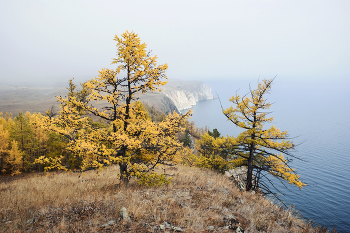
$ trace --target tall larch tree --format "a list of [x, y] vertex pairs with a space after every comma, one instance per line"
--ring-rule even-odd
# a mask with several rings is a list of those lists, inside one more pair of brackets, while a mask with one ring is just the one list
[[305, 184], [300, 181], [300, 177], [296, 173], [289, 165], [291, 158], [296, 157], [290, 152], [296, 145], [288, 139], [287, 131], [281, 131], [274, 126], [268, 128], [264, 128], [265, 124], [273, 122], [273, 117], [267, 117], [268, 112], [265, 111], [272, 105], [263, 97], [271, 90], [273, 79], [268, 80], [264, 80], [258, 84], [257, 90], [252, 90], [246, 95], [241, 98], [239, 95], [232, 96], [230, 100], [235, 106], [223, 110], [224, 115], [233, 123], [244, 130], [237, 138], [237, 142], [240, 146], [243, 153], [239, 156], [244, 159], [243, 165], [247, 166], [247, 172], [246, 191], [250, 190], [260, 188], [268, 193], [272, 193], [267, 184], [260, 180], [261, 176], [265, 178], [270, 182], [272, 181], [263, 173], [266, 172], [278, 178], [282, 181], [287, 181], [291, 184], [295, 185], [301, 189]]
[[7, 128], [9, 128], [13, 122], [12, 122], [11, 118], [6, 118], [6, 120], [2, 117], [2, 113], [0, 113], [0, 175], [7, 174], [15, 175], [21, 173], [22, 168], [21, 163], [22, 165], [22, 156], [23, 154], [19, 149], [15, 140], [10, 141], [10, 134]]
[[31, 146], [31, 142], [33, 138], [33, 134], [28, 117], [25, 116], [21, 111], [17, 117], [15, 117], [9, 131], [10, 131], [10, 138], [18, 143], [18, 148], [23, 152], [22, 161], [22, 172], [26, 172], [26, 170], [30, 168], [29, 159]]
[[[101, 69], [97, 77], [83, 84], [81, 88], [86, 89], [87, 94], [83, 100], [77, 96], [71, 95], [66, 98], [59, 97], [61, 104], [60, 116], [53, 120], [53, 125], [57, 126], [61, 134], [66, 135], [69, 141], [69, 150], [80, 158], [81, 169], [98, 168], [113, 163], [119, 164], [121, 179], [126, 184], [131, 176], [136, 176], [140, 181], [148, 184], [157, 181], [165, 181], [164, 176], [159, 176], [152, 172], [155, 166], [159, 164], [168, 164], [176, 157], [176, 152], [183, 144], [176, 139], [176, 133], [181, 130], [189, 113], [182, 115], [176, 113], [170, 114], [160, 123], [152, 122], [141, 102], [136, 101], [139, 94], [157, 91], [159, 87], [166, 84], [166, 77], [165, 72], [168, 68], [167, 64], [157, 66], [157, 56], [152, 56], [146, 52], [146, 44], [141, 42], [137, 34], [126, 31], [121, 37], [115, 36], [117, 44], [117, 56], [112, 63], [117, 65], [117, 69]], [[95, 127], [86, 115], [81, 114], [85, 112], [93, 115], [110, 123], [110, 129]]]

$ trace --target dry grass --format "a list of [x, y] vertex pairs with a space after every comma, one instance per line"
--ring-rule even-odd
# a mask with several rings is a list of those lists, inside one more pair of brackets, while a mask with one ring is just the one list
[[[186, 232], [235, 232], [231, 229], [225, 229], [224, 226], [238, 224], [247, 232], [326, 232], [325, 229], [315, 228], [298, 217], [291, 211], [286, 211], [261, 195], [241, 192], [234, 186], [232, 181], [220, 174], [207, 170], [178, 166], [175, 170], [169, 171], [174, 174], [172, 185], [155, 188], [140, 186], [133, 180], [128, 187], [121, 186], [116, 178], [118, 171], [117, 167], [111, 167], [98, 174], [92, 171], [78, 179], [78, 173], [53, 173], [32, 175], [18, 179], [0, 178], [0, 232], [7, 232], [162, 232], [171, 231], [173, 229], [159, 230], [159, 225], [166, 221], [173, 226], [180, 227]], [[121, 207], [126, 207], [132, 221], [117, 221]], [[113, 225], [102, 226], [110, 221], [115, 221]], [[207, 229], [212, 226], [211, 231]]]

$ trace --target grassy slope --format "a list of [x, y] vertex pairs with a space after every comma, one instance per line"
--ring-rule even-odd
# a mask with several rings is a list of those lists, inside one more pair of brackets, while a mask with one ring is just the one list
[[[0, 177], [0, 232], [18, 232], [27, 231], [42, 232], [50, 230], [56, 232], [155, 232], [154, 227], [169, 221], [173, 226], [181, 227], [186, 232], [208, 232], [208, 226], [214, 226], [213, 232], [233, 232], [235, 231], [222, 229], [233, 218], [239, 221], [242, 228], [247, 232], [325, 232], [325, 230], [311, 227], [291, 211], [286, 211], [274, 204], [263, 196], [239, 191], [227, 177], [209, 170], [179, 166], [167, 172], [174, 175], [172, 185], [155, 188], [150, 188], [138, 185], [135, 181], [131, 181], [129, 187], [120, 187], [117, 178], [118, 170], [115, 165], [97, 174], [93, 171], [88, 172], [79, 179], [78, 173], [59, 173], [33, 174], [22, 177]], [[121, 207], [125, 207], [131, 217], [132, 223], [117, 221]], [[116, 221], [115, 225], [101, 226], [110, 221]]]

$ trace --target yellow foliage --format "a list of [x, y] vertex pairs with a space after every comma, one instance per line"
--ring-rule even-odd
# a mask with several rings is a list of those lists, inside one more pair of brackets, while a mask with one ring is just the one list
[[35, 164], [40, 164], [44, 167], [44, 171], [57, 170], [67, 170], [61, 163], [62, 157], [58, 158], [53, 158], [42, 156], [35, 160]]
[[287, 160], [283, 158], [285, 157], [281, 154], [274, 156], [270, 156], [266, 159], [268, 164], [271, 166], [271, 170], [269, 170], [270, 173], [275, 176], [280, 177], [287, 181], [291, 184], [295, 185], [301, 189], [303, 186], [307, 186], [299, 180], [300, 176], [294, 173], [294, 169], [292, 169], [288, 166], [287, 165]]
[[11, 148], [8, 152], [8, 156], [6, 157], [5, 158], [5, 163], [6, 163], [11, 167], [7, 169], [10, 170], [11, 170], [11, 175], [13, 175], [20, 174], [21, 172], [22, 157], [22, 153], [18, 148], [17, 142], [14, 139], [11, 143]]
[[8, 173], [12, 175], [20, 174], [21, 172], [21, 166], [22, 162], [23, 154], [19, 149], [18, 147], [18, 143], [14, 140], [10, 140], [10, 134], [8, 130], [3, 126], [7, 124], [7, 123], [1, 116], [0, 119], [0, 162], [2, 166], [0, 169], [1, 169], [0, 173]]
[[196, 160], [196, 166], [215, 170], [219, 171], [223, 173], [227, 170], [229, 170], [236, 166], [242, 165], [236, 161], [235, 161], [240, 153], [237, 149], [238, 149], [237, 143], [235, 138], [231, 136], [223, 137], [224, 136], [215, 138], [208, 133], [204, 133], [199, 140], [196, 141], [195, 147], [199, 154]]
[[220, 172], [223, 173], [227, 170], [231, 169], [230, 162], [218, 155], [212, 155], [208, 156], [199, 155], [196, 160], [196, 163], [195, 163], [197, 167], [205, 168], [215, 170]]
[[170, 184], [171, 180], [171, 176], [170, 178], [166, 178], [164, 174], [151, 173], [147, 172], [149, 173], [136, 173], [136, 175], [135, 175], [138, 179], [139, 184], [148, 186], [149, 187], [161, 186], [162, 185]]
[[9, 132], [6, 130], [5, 130], [3, 125], [1, 123], [0, 126], [0, 156], [3, 152], [4, 153], [8, 152], [9, 142]]
[[196, 166], [197, 157], [194, 153], [193, 150], [187, 147], [183, 147], [182, 149], [177, 151], [177, 158], [176, 163], [179, 163], [183, 165], [190, 166]]
[[[141, 42], [136, 33], [126, 31], [121, 37], [116, 36], [118, 52], [112, 64], [117, 64], [117, 69], [101, 69], [98, 76], [82, 85], [83, 91], [75, 91], [76, 87], [71, 80], [68, 89], [70, 93], [67, 98], [57, 97], [61, 103], [59, 117], [52, 119], [46, 118], [45, 122], [50, 129], [63, 135], [68, 141], [66, 149], [73, 155], [79, 168], [83, 170], [90, 169], [100, 169], [116, 162], [120, 166], [121, 180], [126, 181], [132, 176], [136, 176], [141, 182], [148, 182], [153, 185], [167, 182], [165, 178], [161, 175], [152, 174], [152, 170], [159, 164], [178, 161], [177, 152], [183, 146], [176, 138], [177, 132], [181, 131], [186, 119], [191, 113], [180, 115], [175, 112], [165, 117], [163, 121], [158, 123], [152, 122], [141, 102], [136, 101], [135, 95], [149, 91], [156, 91], [160, 85], [167, 84], [161, 79], [166, 79], [165, 72], [168, 68], [167, 64], [157, 65], [157, 56], [152, 57], [146, 53], [146, 44]], [[41, 158], [36, 162], [46, 164], [47, 169], [63, 169], [60, 160], [51, 160], [47, 158]], [[90, 120], [84, 113], [90, 113], [108, 122], [110, 127], [99, 127]], [[104, 107], [95, 107], [94, 103], [103, 103]]]
[[218, 155], [227, 160], [231, 160], [237, 156], [237, 143], [236, 138], [235, 138], [231, 136], [223, 137], [219, 137], [215, 138], [207, 133], [203, 133], [205, 134], [201, 135], [201, 139], [196, 141], [196, 146], [195, 144], [196, 149], [199, 153], [200, 154], [204, 156], [209, 156], [213, 154]]

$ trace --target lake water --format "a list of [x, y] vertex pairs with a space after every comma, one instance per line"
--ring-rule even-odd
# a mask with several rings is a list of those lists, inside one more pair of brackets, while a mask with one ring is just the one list
[[[350, 232], [350, 102], [350, 81], [319, 81], [314, 83], [305, 81], [281, 81], [277, 78], [272, 86], [271, 92], [265, 96], [273, 104], [270, 109], [274, 118], [273, 125], [284, 131], [288, 130], [290, 137], [294, 137], [293, 142], [300, 145], [292, 153], [306, 161], [294, 160], [290, 164], [301, 177], [302, 181], [308, 185], [301, 190], [288, 184], [288, 189], [276, 182], [278, 188], [287, 195], [279, 197], [288, 205], [293, 205], [303, 217], [316, 223], [331, 228], [335, 226], [342, 232]], [[228, 122], [226, 118], [221, 112], [221, 108], [218, 99], [199, 102], [192, 108], [194, 112], [191, 120], [200, 127], [208, 126], [211, 130], [217, 128], [221, 135], [231, 135], [236, 136], [242, 131], [232, 123]], [[228, 100], [239, 88], [238, 94], [243, 95], [249, 91], [249, 81], [217, 81], [205, 81], [213, 88], [213, 94], [219, 96], [224, 108], [228, 108], [231, 104]], [[250, 83], [252, 90], [256, 88], [257, 84], [256, 80]]]

